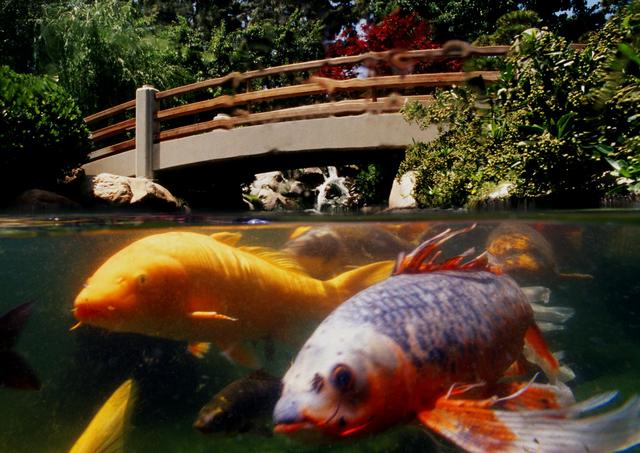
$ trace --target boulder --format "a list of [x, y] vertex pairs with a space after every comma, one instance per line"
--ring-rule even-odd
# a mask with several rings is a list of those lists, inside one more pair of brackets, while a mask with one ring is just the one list
[[417, 204], [413, 196], [416, 178], [415, 177], [415, 172], [409, 171], [402, 175], [398, 181], [398, 179], [394, 179], [388, 202], [389, 206], [389, 209], [400, 209], [417, 208]]
[[111, 206], [137, 206], [135, 207], [175, 210], [183, 207], [181, 203], [164, 187], [146, 178], [140, 178], [128, 177], [106, 173], [102, 173], [89, 178], [89, 196], [96, 200], [102, 201]]
[[81, 209], [80, 204], [66, 197], [53, 192], [39, 189], [31, 189], [24, 192], [16, 198], [12, 207], [20, 211], [43, 212], [41, 211], [50, 212]]

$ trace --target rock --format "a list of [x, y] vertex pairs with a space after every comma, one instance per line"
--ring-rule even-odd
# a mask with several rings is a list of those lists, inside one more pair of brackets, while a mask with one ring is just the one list
[[132, 206], [148, 208], [175, 210], [183, 207], [181, 203], [164, 187], [146, 178], [136, 178], [104, 173], [89, 178], [90, 196], [95, 199], [105, 202], [109, 205], [116, 206]]
[[389, 206], [389, 209], [400, 209], [417, 208], [417, 204], [413, 196], [413, 193], [415, 185], [415, 172], [409, 171], [401, 176], [400, 180], [394, 179], [388, 202]]
[[487, 194], [486, 198], [489, 200], [505, 199], [510, 197], [514, 184], [510, 182], [504, 182], [499, 184], [492, 189], [490, 193]]
[[256, 174], [254, 182], [251, 184], [252, 188], [251, 193], [256, 194], [263, 188], [267, 187], [276, 192], [281, 194], [287, 192], [287, 183], [285, 178], [282, 172], [278, 171], [271, 171], [273, 172], [268, 172]]
[[257, 194], [257, 198], [258, 197], [264, 209], [269, 211], [281, 209], [285, 209], [287, 210], [294, 209], [297, 207], [293, 201], [284, 196], [268, 187], [264, 186]]
[[24, 192], [14, 200], [13, 207], [21, 211], [59, 211], [79, 209], [82, 208], [80, 204], [68, 198], [53, 192], [39, 189], [31, 189]]
[[321, 168], [315, 167], [300, 169], [298, 173], [293, 178], [302, 183], [307, 187], [311, 188], [315, 188], [322, 184], [325, 180], [325, 176]]

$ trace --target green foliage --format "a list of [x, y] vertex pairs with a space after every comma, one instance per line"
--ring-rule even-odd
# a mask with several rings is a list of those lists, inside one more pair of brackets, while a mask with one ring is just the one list
[[161, 89], [175, 86], [194, 80], [188, 68], [176, 64], [185, 60], [181, 55], [183, 43], [167, 40], [171, 33], [154, 27], [152, 18], [140, 16], [130, 2], [111, 0], [89, 2], [74, 0], [67, 3], [53, 5], [47, 8], [41, 20], [41, 32], [39, 44], [40, 54], [39, 63], [41, 70], [56, 77], [60, 82], [75, 98], [84, 112], [90, 113], [133, 98], [135, 94], [135, 89], [145, 84], [151, 84]]
[[59, 85], [49, 78], [18, 74], [6, 67], [0, 67], [0, 189], [3, 196], [10, 196], [29, 188], [50, 188], [83, 163], [90, 148], [89, 134], [78, 108], [72, 99]]
[[436, 122], [444, 125], [440, 138], [428, 144], [417, 144], [409, 149], [400, 171], [417, 170], [416, 200], [423, 206], [459, 206], [472, 204], [503, 182], [512, 185], [511, 194], [520, 197], [547, 197], [566, 204], [587, 194], [596, 198], [614, 189], [639, 190], [640, 165], [640, 93], [638, 57], [639, 1], [634, 1], [631, 6], [612, 19], [602, 31], [592, 37], [589, 47], [582, 52], [575, 52], [565, 40], [549, 32], [530, 30], [522, 34], [514, 43], [498, 84], [486, 91], [464, 87], [438, 93], [435, 104], [428, 106], [412, 105], [405, 108], [406, 117], [425, 125]]
[[355, 191], [359, 194], [361, 198], [359, 201], [366, 205], [377, 204], [381, 203], [388, 194], [386, 193], [381, 193], [381, 185], [383, 178], [383, 169], [375, 164], [368, 164], [357, 173], [354, 180]]
[[496, 29], [493, 33], [479, 36], [473, 44], [479, 46], [502, 45], [508, 45], [512, 44], [516, 37], [529, 28], [537, 27], [541, 25], [541, 20], [538, 14], [533, 11], [523, 10], [508, 12], [502, 16], [497, 20]]
[[208, 69], [208, 76], [215, 77], [225, 75], [233, 71], [244, 71], [266, 67], [276, 66], [295, 62], [322, 58], [324, 54], [322, 43], [322, 23], [318, 20], [309, 20], [297, 9], [282, 22], [268, 19], [261, 22], [251, 22], [245, 27], [230, 31], [223, 22], [212, 32], [212, 36], [203, 57]]

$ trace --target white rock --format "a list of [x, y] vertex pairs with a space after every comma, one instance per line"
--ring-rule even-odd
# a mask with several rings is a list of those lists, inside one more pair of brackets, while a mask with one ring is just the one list
[[417, 208], [417, 204], [413, 196], [413, 193], [415, 185], [415, 171], [409, 171], [401, 176], [400, 180], [394, 179], [388, 202], [390, 209]]

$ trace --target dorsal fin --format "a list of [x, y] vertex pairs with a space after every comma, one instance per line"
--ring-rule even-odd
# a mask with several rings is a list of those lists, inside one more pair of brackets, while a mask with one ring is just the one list
[[441, 262], [436, 262], [441, 254], [440, 246], [450, 239], [460, 234], [466, 233], [476, 228], [476, 223], [468, 227], [454, 231], [448, 229], [424, 242], [407, 255], [400, 254], [396, 262], [393, 275], [403, 274], [422, 273], [444, 270], [482, 270], [500, 274], [501, 272], [500, 268], [494, 265], [490, 264], [486, 252], [465, 263], [461, 262], [475, 251], [470, 249], [460, 255], [453, 257]]
[[241, 246], [243, 247], [238, 247], [238, 249], [259, 257], [264, 260], [269, 262], [274, 265], [292, 272], [307, 275], [304, 269], [288, 255], [279, 251], [270, 248], [257, 246]]
[[301, 236], [303, 235], [312, 229], [312, 226], [299, 226], [290, 234], [289, 239], [290, 240], [296, 239]]
[[211, 238], [215, 240], [231, 246], [236, 246], [242, 236], [242, 234], [238, 232], [221, 232], [215, 233], [210, 235]]

